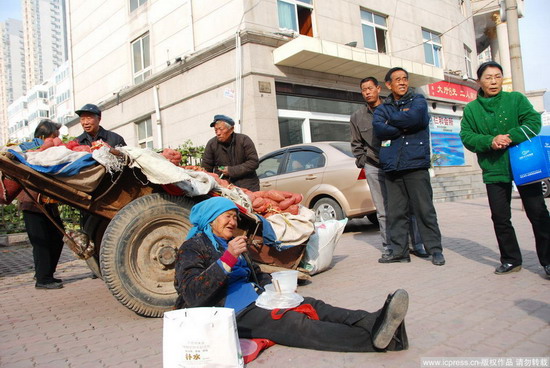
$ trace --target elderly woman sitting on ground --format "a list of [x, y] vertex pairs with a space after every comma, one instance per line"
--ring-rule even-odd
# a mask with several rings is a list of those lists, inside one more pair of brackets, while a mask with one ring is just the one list
[[[192, 208], [190, 218], [193, 227], [177, 254], [175, 286], [178, 294], [175, 308], [204, 307], [211, 306], [233, 308], [235, 311], [239, 338], [264, 338], [282, 345], [328, 351], [351, 352], [369, 352], [408, 349], [408, 343], [404, 322], [408, 306], [408, 293], [401, 289], [389, 295], [383, 308], [373, 313], [362, 310], [350, 310], [334, 307], [314, 298], [306, 297], [301, 304], [310, 304], [316, 312], [319, 320], [309, 318], [307, 315], [291, 309], [281, 318], [276, 320], [272, 318], [271, 311], [256, 306], [255, 302], [265, 285], [271, 282], [271, 276], [260, 271], [258, 266], [249, 267], [242, 255], [247, 249], [246, 236], [234, 236], [237, 229], [238, 210], [235, 204], [227, 198], [215, 197], [199, 203]], [[256, 273], [259, 286], [253, 283], [252, 272]]]

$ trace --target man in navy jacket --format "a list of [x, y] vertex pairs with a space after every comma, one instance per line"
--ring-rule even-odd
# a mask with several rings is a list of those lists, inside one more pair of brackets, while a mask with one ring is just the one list
[[392, 93], [375, 111], [373, 121], [374, 131], [377, 137], [382, 141], [379, 155], [381, 167], [385, 173], [388, 198], [388, 219], [390, 239], [390, 250], [379, 259], [379, 263], [411, 262], [407, 242], [409, 205], [416, 216], [421, 237], [428, 253], [432, 255], [432, 263], [439, 266], [446, 263], [442, 253], [441, 236], [432, 199], [433, 195], [428, 170], [430, 166], [429, 119], [425, 97], [409, 89], [408, 72], [402, 68], [397, 67], [389, 70], [385, 77], [385, 85]]

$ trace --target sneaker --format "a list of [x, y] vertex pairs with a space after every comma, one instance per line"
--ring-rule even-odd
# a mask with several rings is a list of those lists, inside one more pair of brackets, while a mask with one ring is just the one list
[[408, 309], [409, 299], [408, 293], [404, 289], [399, 289], [388, 297], [377, 322], [378, 326], [373, 327], [373, 345], [378, 349], [386, 349], [394, 337], [399, 327], [403, 322]]

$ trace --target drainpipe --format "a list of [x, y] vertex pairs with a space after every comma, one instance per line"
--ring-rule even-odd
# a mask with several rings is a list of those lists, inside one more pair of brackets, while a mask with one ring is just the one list
[[156, 85], [153, 88], [153, 95], [154, 99], [155, 109], [156, 121], [155, 119], [157, 130], [157, 134], [159, 146], [159, 148], [163, 148], [162, 122], [161, 120], [160, 109], [159, 96], [158, 92], [160, 86]]
[[237, 124], [235, 131], [240, 134], [242, 131], [241, 117], [242, 113], [242, 49], [241, 44], [240, 31], [237, 31], [236, 36], [236, 41], [235, 50], [236, 57], [235, 61], [236, 65], [235, 91], [236, 113], [235, 120]]

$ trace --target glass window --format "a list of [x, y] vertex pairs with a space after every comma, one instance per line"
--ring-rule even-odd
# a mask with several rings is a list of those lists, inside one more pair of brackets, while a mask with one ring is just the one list
[[302, 128], [304, 121], [304, 119], [285, 118], [279, 117], [279, 128], [281, 147], [283, 147], [294, 144], [303, 143], [303, 133]]
[[312, 17], [311, 15], [313, 10], [312, 0], [277, 0], [278, 11], [279, 27], [285, 29], [292, 30], [300, 34], [312, 37], [313, 36]]
[[140, 6], [146, 3], [148, 1], [146, 0], [130, 0], [130, 12], [132, 12], [138, 8]]
[[132, 43], [132, 52], [134, 83], [137, 84], [148, 78], [151, 73], [150, 46], [149, 45], [149, 35], [147, 34]]
[[473, 77], [472, 65], [471, 58], [471, 51], [465, 44], [464, 46], [464, 50], [465, 70], [468, 77]]
[[433, 65], [437, 67], [442, 67], [441, 59], [442, 47], [440, 35], [424, 29], [422, 31], [424, 45], [425, 59], [427, 64]]
[[349, 124], [349, 122], [343, 122], [320, 120], [310, 119], [311, 137], [311, 142], [330, 141], [345, 141], [349, 142], [351, 138]]
[[363, 37], [364, 47], [370, 49], [375, 50], [381, 53], [386, 53], [386, 35], [387, 33], [386, 16], [380, 15], [367, 10], [361, 9], [361, 17]]
[[281, 163], [284, 157], [284, 152], [269, 157], [261, 161], [258, 168], [256, 172], [259, 178], [265, 178], [277, 175], [278, 170]]
[[302, 151], [298, 151], [290, 152], [285, 171], [284, 173], [288, 173], [311, 169], [316, 168], [323, 167], [325, 163], [325, 158], [321, 153], [307, 150]]
[[154, 148], [153, 134], [152, 127], [152, 123], [151, 119], [147, 119], [138, 123], [137, 122], [138, 140], [138, 144], [140, 148]]

